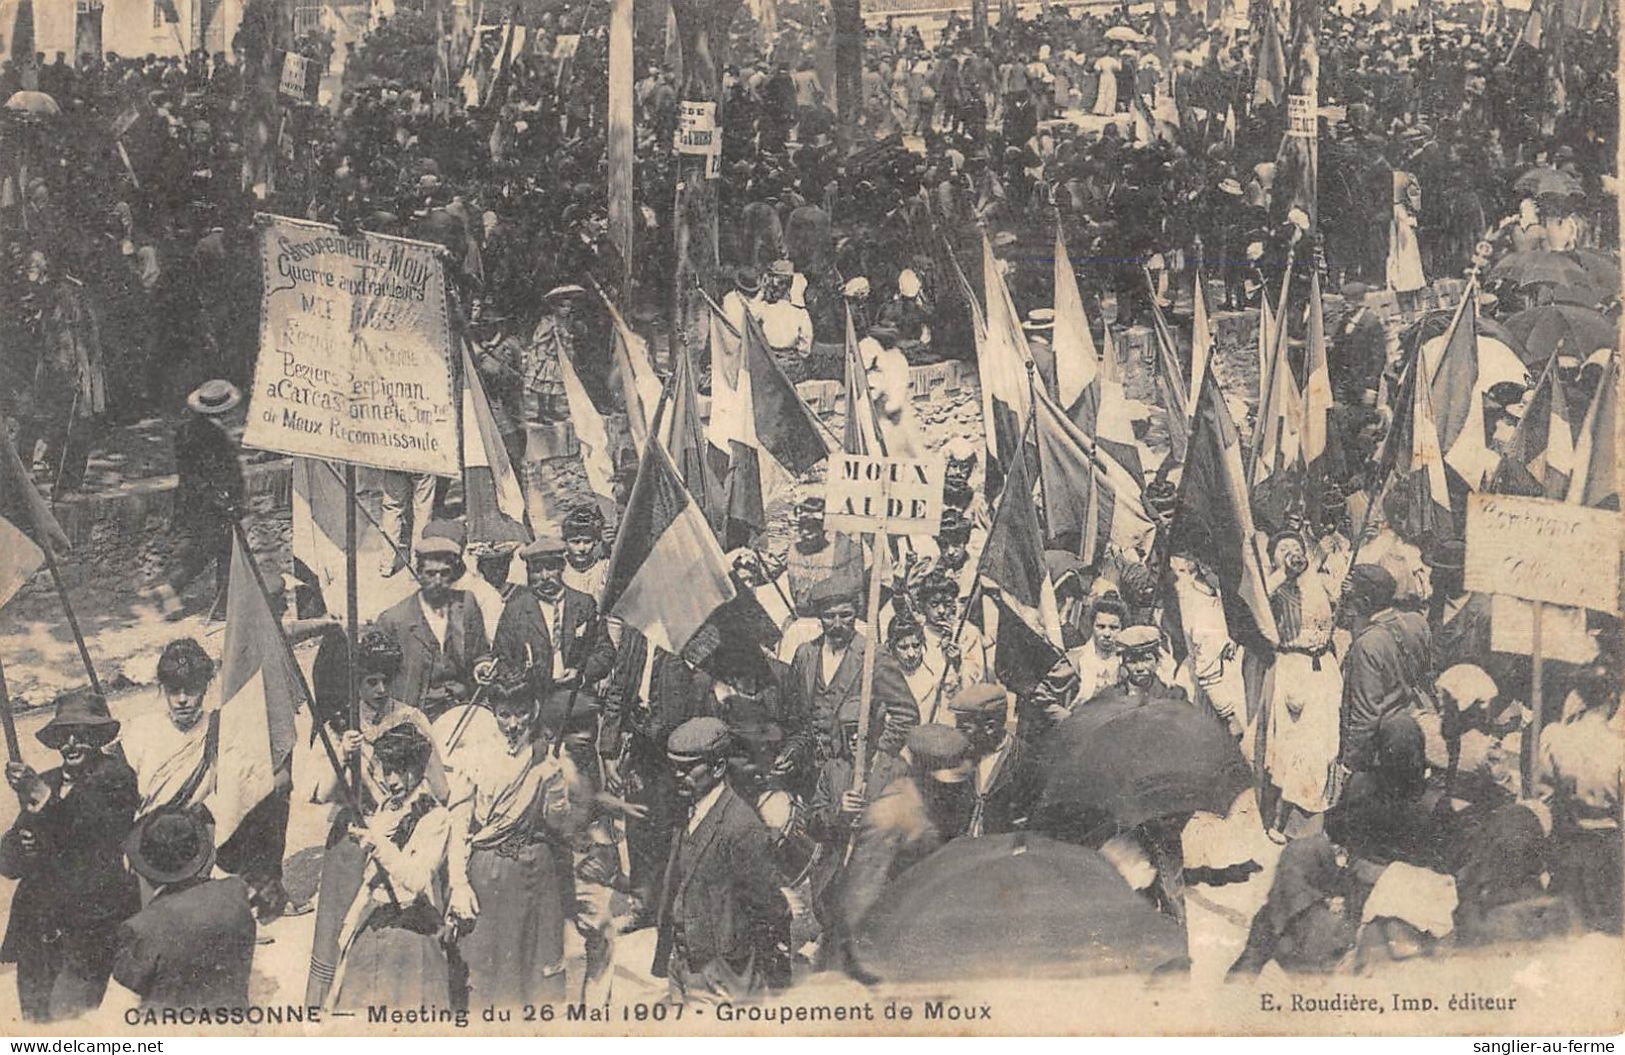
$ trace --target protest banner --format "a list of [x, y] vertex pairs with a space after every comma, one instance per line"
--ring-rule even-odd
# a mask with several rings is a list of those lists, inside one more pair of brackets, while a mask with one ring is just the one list
[[301, 100], [306, 98], [310, 59], [294, 52], [285, 52], [280, 77], [279, 90], [282, 95]]
[[331, 226], [277, 217], [262, 217], [261, 244], [264, 282], [259, 349], [244, 440], [245, 446], [384, 469], [447, 476], [459, 474], [458, 418], [452, 378], [446, 286], [437, 245], [366, 233], [344, 234]]
[[1542, 499], [1475, 492], [1468, 497], [1466, 538], [1465, 583], [1469, 590], [1610, 612], [1618, 611], [1621, 516], [1616, 512]]
[[831, 455], [826, 483], [826, 524], [831, 530], [856, 533], [867, 532], [906, 535], [935, 535], [939, 529], [942, 512], [944, 465], [943, 459], [902, 459], [840, 453]]

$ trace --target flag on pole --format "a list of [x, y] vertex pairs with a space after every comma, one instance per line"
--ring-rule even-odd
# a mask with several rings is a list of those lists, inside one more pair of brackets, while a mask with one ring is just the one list
[[[1179, 358], [1174, 334], [1161, 307], [1155, 300], [1155, 289], [1150, 289], [1156, 351], [1154, 377], [1159, 399], [1165, 410], [1170, 449], [1169, 458], [1173, 465], [1181, 462], [1188, 442], [1191, 405], [1188, 400], [1189, 388]], [[1145, 271], [1146, 282], [1150, 283], [1150, 274]]]
[[500, 542], [528, 540], [525, 496], [497, 426], [482, 382], [465, 342], [462, 351], [463, 384], [462, 405], [462, 450], [465, 509], [469, 541]]
[[735, 596], [730, 567], [698, 504], [683, 484], [669, 454], [660, 443], [645, 446], [637, 477], [620, 525], [604, 583], [601, 610], [640, 631], [652, 645], [678, 655], [717, 609]]
[[983, 407], [984, 433], [988, 456], [987, 485], [990, 493], [996, 490], [1014, 459], [1022, 428], [1030, 412], [1029, 385], [1025, 367], [1031, 358], [1020, 322], [985, 230], [982, 237], [984, 290], [986, 302], [986, 337], [978, 343], [978, 367]]
[[1273, 647], [1279, 640], [1265, 582], [1263, 564], [1255, 539], [1256, 530], [1242, 464], [1240, 439], [1213, 374], [1209, 372], [1199, 393], [1192, 422], [1188, 456], [1181, 479], [1170, 553], [1192, 556], [1217, 579], [1231, 638], [1244, 646], [1260, 641]]
[[1188, 400], [1188, 405], [1194, 406], [1208, 369], [1213, 347], [1213, 340], [1202, 269], [1198, 266], [1194, 271], [1192, 343], [1191, 352], [1191, 376]]
[[1609, 355], [1608, 364], [1578, 433], [1573, 457], [1574, 473], [1565, 499], [1568, 503], [1613, 510], [1621, 508], [1616, 469], [1616, 438], [1619, 373], [1618, 354]]
[[1275, 326], [1267, 290], [1259, 296], [1259, 308], [1257, 340], [1258, 388], [1259, 403], [1263, 403], [1268, 396], [1266, 387], [1269, 383], [1269, 371], [1273, 356], [1272, 351]]
[[999, 681], [1018, 695], [1032, 691], [1064, 653], [1055, 594], [1043, 557], [1043, 542], [1024, 445], [1019, 437], [981, 560], [979, 576], [1000, 614], [995, 649], [995, 670]]
[[1303, 395], [1303, 422], [1302, 455], [1305, 466], [1311, 475], [1325, 475], [1334, 469], [1328, 459], [1334, 455], [1330, 447], [1330, 416], [1334, 403], [1329, 374], [1328, 347], [1325, 331], [1319, 271], [1317, 267], [1310, 267], [1310, 294], [1306, 373]]
[[629, 327], [620, 313], [605, 297], [603, 301], [611, 317], [613, 326], [612, 359], [627, 411], [629, 429], [640, 453], [648, 441], [651, 420], [663, 387], [655, 371], [646, 341]]
[[[346, 563], [344, 546], [347, 497], [344, 484], [335, 466], [317, 459], [297, 457], [293, 459], [291, 492], [292, 520], [291, 546], [295, 576], [318, 590], [327, 612], [343, 613], [346, 605]], [[364, 522], [358, 521], [358, 531]], [[358, 548], [364, 548], [358, 538]]]
[[1121, 379], [1115, 343], [1110, 326], [1102, 326], [1102, 354], [1096, 381], [1069, 410], [1069, 417], [1085, 436], [1092, 436], [1100, 447], [1128, 471], [1138, 484], [1143, 485], [1145, 478], [1139, 444], [1134, 434], [1133, 419]]
[[[1436, 363], [1426, 365], [1431, 369], [1430, 396], [1438, 428], [1438, 443], [1448, 465], [1473, 489], [1480, 489], [1486, 475], [1495, 469], [1495, 459], [1486, 449], [1482, 397], [1478, 387], [1477, 289], [1474, 281], [1468, 282]], [[1422, 355], [1418, 361], [1427, 363], [1427, 355]]]
[[226, 842], [250, 810], [274, 791], [276, 773], [287, 764], [295, 742], [294, 713], [302, 697], [300, 676], [282, 643], [281, 628], [259, 584], [251, 556], [234, 535], [227, 598], [227, 616], [220, 675], [222, 705], [219, 714], [219, 740], [213, 793], [206, 799], [215, 820], [217, 845]]
[[1426, 363], [1419, 350], [1401, 382], [1397, 413], [1379, 458], [1385, 490], [1400, 490], [1404, 496], [1401, 522], [1392, 526], [1407, 539], [1429, 533], [1436, 538], [1457, 537], [1433, 404], [1432, 389], [1426, 378]]
[[845, 397], [846, 415], [843, 431], [843, 449], [846, 453], [885, 456], [885, 446], [862, 359], [851, 310], [849, 305], [846, 310], [845, 351]]
[[1096, 385], [1099, 372], [1099, 358], [1077, 281], [1064, 240], [1062, 226], [1057, 223], [1053, 282], [1055, 318], [1053, 334], [1057, 398], [1060, 405], [1070, 411], [1090, 388]]
[[0, 442], [4, 443], [0, 456], [0, 606], [10, 600], [28, 579], [46, 564], [45, 546], [54, 551], [69, 548], [69, 540], [47, 505], [21, 461], [4, 423], [0, 420]]
[[1038, 393], [1034, 430], [1049, 535], [1057, 544], [1091, 562], [1103, 555], [1108, 544], [1123, 553], [1143, 552], [1155, 526], [1143, 507], [1141, 483], [1102, 446], [1091, 441], [1046, 394]]
[[559, 354], [559, 365], [571, 422], [578, 444], [590, 489], [597, 495], [613, 499], [614, 495], [612, 450], [605, 420], [588, 393], [570, 356], [566, 354]]
[[1491, 492], [1563, 500], [1567, 497], [1574, 468], [1574, 436], [1563, 386], [1556, 374], [1556, 355], [1550, 358], [1530, 397], [1524, 414], [1488, 488]]
[[1277, 19], [1273, 8], [1267, 8], [1263, 13], [1263, 36], [1259, 45], [1250, 105], [1254, 108], [1267, 105], [1279, 106], [1284, 102], [1286, 93], [1286, 62]]
[[671, 395], [658, 429], [660, 440], [671, 457], [681, 480], [698, 503], [709, 524], [715, 529], [722, 524], [724, 496], [722, 484], [709, 457], [698, 405], [698, 396], [688, 351], [684, 348], [679, 350], [675, 369], [669, 381]]

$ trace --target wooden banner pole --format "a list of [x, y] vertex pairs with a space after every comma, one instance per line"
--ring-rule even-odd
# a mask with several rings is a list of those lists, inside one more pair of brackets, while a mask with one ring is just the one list
[[[361, 728], [359, 684], [358, 547], [356, 510], [357, 496], [355, 464], [346, 462], [344, 470], [345, 493], [346, 627], [348, 659], [348, 727], [358, 732]], [[358, 756], [350, 760], [350, 779], [356, 801], [361, 800], [361, 773], [360, 760]]]
[[1522, 790], [1524, 798], [1532, 798], [1535, 793], [1535, 777], [1538, 764], [1539, 746], [1543, 723], [1543, 656], [1542, 629], [1544, 602], [1535, 599], [1532, 603], [1531, 641], [1531, 707], [1532, 711], [1527, 748], [1522, 754]]

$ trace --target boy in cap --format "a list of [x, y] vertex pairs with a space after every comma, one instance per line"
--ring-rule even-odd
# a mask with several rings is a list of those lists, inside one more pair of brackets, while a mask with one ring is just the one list
[[1171, 702], [1189, 705], [1190, 699], [1184, 688], [1166, 683], [1159, 676], [1158, 671], [1162, 658], [1162, 636], [1156, 627], [1144, 624], [1137, 624], [1125, 628], [1118, 636], [1117, 643], [1121, 661], [1120, 680], [1096, 693], [1085, 705], [1089, 707], [1121, 702], [1143, 705], [1155, 702]]
[[667, 755], [676, 775], [678, 796], [687, 806], [687, 818], [679, 826], [659, 902], [657, 943], [652, 974], [669, 979], [673, 1000], [685, 1003], [741, 1002], [763, 994], [769, 986], [763, 966], [778, 938], [787, 931], [791, 913], [801, 909], [785, 891], [774, 865], [772, 836], [752, 808], [729, 787], [725, 779], [733, 738], [722, 719], [704, 715], [684, 721], [667, 738]]
[[961, 834], [976, 837], [986, 834], [1000, 834], [1026, 827], [1041, 790], [1041, 776], [1026, 743], [1008, 734], [1009, 704], [1005, 688], [997, 684], [981, 684], [968, 687], [954, 696], [947, 706], [957, 729], [967, 739], [974, 768], [970, 784], [973, 797], [970, 815]]
[[562, 532], [566, 548], [566, 564], [563, 575], [565, 585], [595, 600], [602, 593], [608, 562], [603, 552], [604, 515], [596, 505], [580, 505], [570, 510], [563, 521]]
[[421, 539], [416, 552], [420, 589], [382, 613], [377, 626], [398, 641], [404, 655], [400, 670], [389, 686], [392, 698], [423, 712], [431, 721], [454, 704], [468, 697], [473, 661], [488, 651], [484, 620], [477, 603], [452, 585], [466, 573], [460, 545], [453, 539], [432, 536]]
[[215, 859], [213, 825], [204, 813], [189, 809], [163, 809], [145, 816], [126, 841], [125, 852], [132, 870], [156, 891], [146, 906], [117, 930], [118, 948], [112, 972], [115, 981], [139, 999], [140, 1007], [156, 1009], [187, 1007], [240, 1008], [249, 1005], [249, 979], [257, 932], [246, 882], [237, 876], [209, 879]]
[[7, 762], [5, 778], [17, 795], [20, 808], [13, 824], [0, 841], [0, 875], [17, 880], [0, 961], [15, 964], [19, 1004], [25, 1021], [44, 1022], [70, 1017], [100, 1006], [113, 964], [117, 925], [140, 909], [135, 880], [123, 869], [121, 855], [138, 801], [135, 775], [121, 759], [103, 751], [118, 735], [119, 722], [110, 716], [105, 699], [85, 688], [59, 696], [53, 718], [35, 734], [40, 743], [61, 754], [61, 765], [40, 775], [22, 761]]

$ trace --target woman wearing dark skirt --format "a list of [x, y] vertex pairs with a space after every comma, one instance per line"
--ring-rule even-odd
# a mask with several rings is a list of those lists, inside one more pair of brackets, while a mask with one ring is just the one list
[[574, 902], [571, 839], [590, 801], [568, 756], [553, 753], [551, 738], [538, 734], [548, 723], [522, 671], [499, 670], [488, 689], [498, 735], [467, 744], [450, 773], [455, 801], [452, 848], [452, 915], [473, 922], [457, 945], [467, 969], [469, 1005], [516, 1006], [565, 997], [563, 932]]
[[449, 1006], [450, 987], [446, 953], [440, 939], [445, 902], [447, 844], [451, 829], [451, 814], [427, 789], [423, 777], [434, 752], [430, 740], [414, 725], [402, 723], [381, 735], [373, 748], [387, 798], [363, 825], [352, 825], [351, 833], [367, 859], [363, 882], [344, 919], [340, 935], [338, 964], [329, 1001], [329, 1009], [357, 1010], [368, 1005]]

